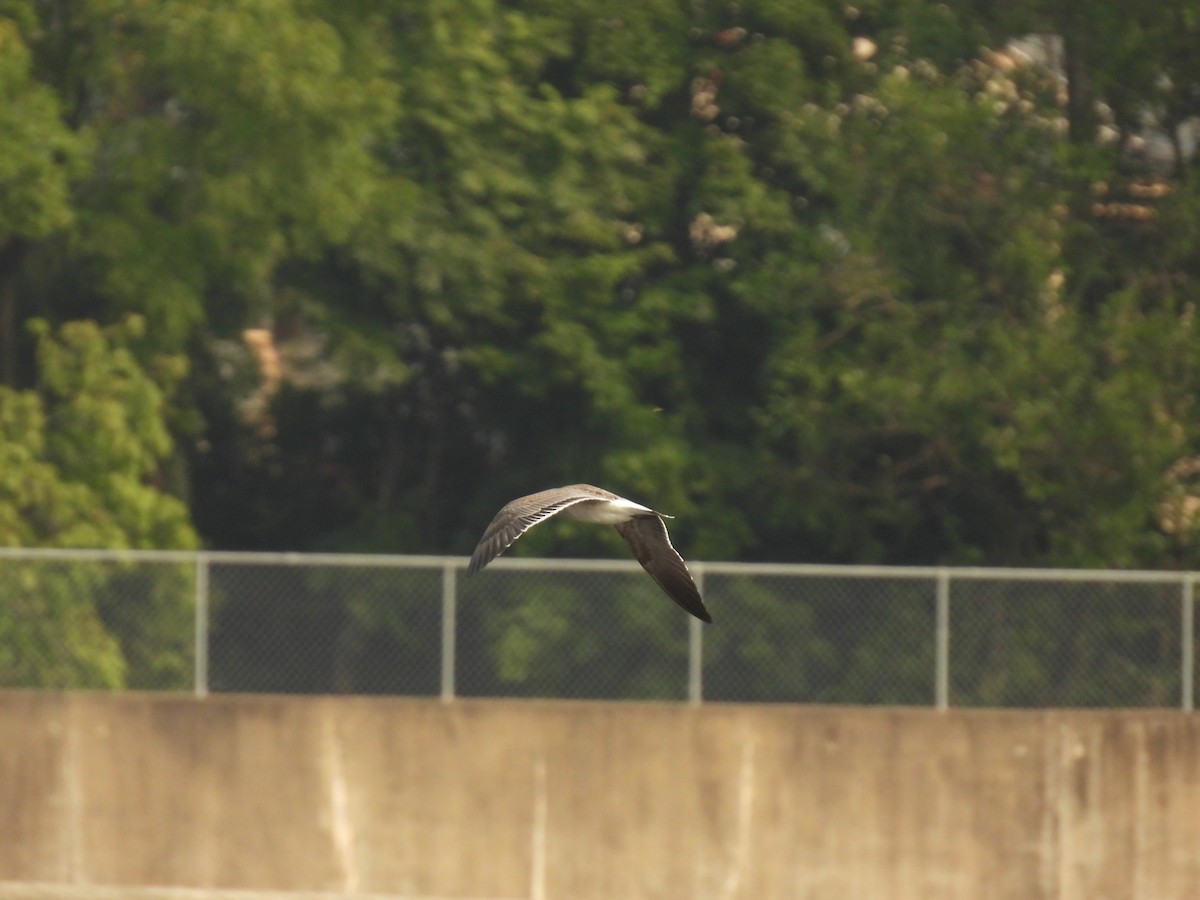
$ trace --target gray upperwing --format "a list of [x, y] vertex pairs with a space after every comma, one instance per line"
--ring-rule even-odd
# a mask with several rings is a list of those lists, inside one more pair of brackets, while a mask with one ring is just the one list
[[638, 561], [671, 598], [693, 616], [705, 622], [711, 622], [712, 618], [706, 608], [684, 561], [672, 545], [664, 521], [657, 515], [642, 515], [614, 526], [629, 545]]
[[564, 488], [557, 488], [515, 499], [502, 507], [488, 526], [473, 552], [467, 573], [477, 572], [502, 553], [530, 528], [568, 507], [580, 502], [598, 499], [589, 494]]

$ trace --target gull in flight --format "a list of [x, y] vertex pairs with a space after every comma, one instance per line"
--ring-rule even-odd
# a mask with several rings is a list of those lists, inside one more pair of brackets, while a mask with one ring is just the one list
[[713, 621], [684, 562], [671, 544], [664, 521], [664, 515], [644, 506], [592, 485], [578, 484], [542, 491], [510, 501], [493, 518], [472, 554], [468, 572], [477, 572], [502, 553], [518, 538], [535, 525], [559, 513], [578, 521], [613, 525], [628, 544], [639, 563], [671, 598], [693, 616], [705, 622]]

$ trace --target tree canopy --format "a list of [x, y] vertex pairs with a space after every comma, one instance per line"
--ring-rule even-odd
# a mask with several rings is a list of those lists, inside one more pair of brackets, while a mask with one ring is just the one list
[[[693, 558], [900, 563], [1196, 567], [1198, 555], [1197, 319], [1200, 213], [1195, 145], [1200, 107], [1200, 16], [1183, 0], [1136, 9], [1035, 0], [1020, 3], [622, 2], [455, 0], [435, 5], [288, 0], [1, 2], [0, 22], [0, 412], [8, 474], [0, 521], [10, 543], [363, 550], [464, 553], [497, 506], [514, 495], [570, 481], [594, 481], [677, 515], [675, 542]], [[527, 538], [514, 552], [589, 552], [617, 545], [609, 536], [567, 526]], [[169, 405], [151, 384], [165, 358], [184, 358]], [[111, 354], [98, 349], [132, 313], [142, 325]]]

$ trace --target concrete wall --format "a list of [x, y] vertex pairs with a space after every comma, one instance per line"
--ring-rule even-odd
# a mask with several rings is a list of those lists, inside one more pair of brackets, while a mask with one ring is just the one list
[[249, 696], [210, 697], [0, 692], [0, 881], [358, 892], [429, 898], [529, 898], [533, 900], [760, 898], [820, 900], [1039, 900], [1196, 900], [1200, 895], [1200, 717], [1170, 712], [965, 712], [809, 707], [587, 703]]

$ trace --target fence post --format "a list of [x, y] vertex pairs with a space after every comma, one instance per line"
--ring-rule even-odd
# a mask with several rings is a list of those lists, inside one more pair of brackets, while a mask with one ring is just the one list
[[1194, 575], [1189, 573], [1183, 579], [1181, 606], [1181, 706], [1184, 712], [1194, 711], [1195, 655], [1195, 630]]
[[948, 569], [942, 568], [938, 571], [936, 585], [935, 633], [935, 707], [942, 711], [949, 709], [949, 674], [950, 610], [950, 574]]
[[209, 663], [209, 561], [207, 555], [202, 551], [198, 551], [195, 556], [194, 651], [194, 692], [197, 697], [204, 697], [208, 695]]
[[[702, 665], [703, 633], [704, 623], [695, 617], [689, 615], [688, 689], [687, 687], [688, 702], [692, 705], [699, 705], [702, 701]], [[693, 564], [693, 576], [699, 591], [703, 592], [704, 580], [702, 567]]]
[[441, 654], [441, 698], [443, 702], [450, 702], [455, 698], [456, 636], [456, 564], [447, 562], [443, 567], [442, 590], [442, 631]]

